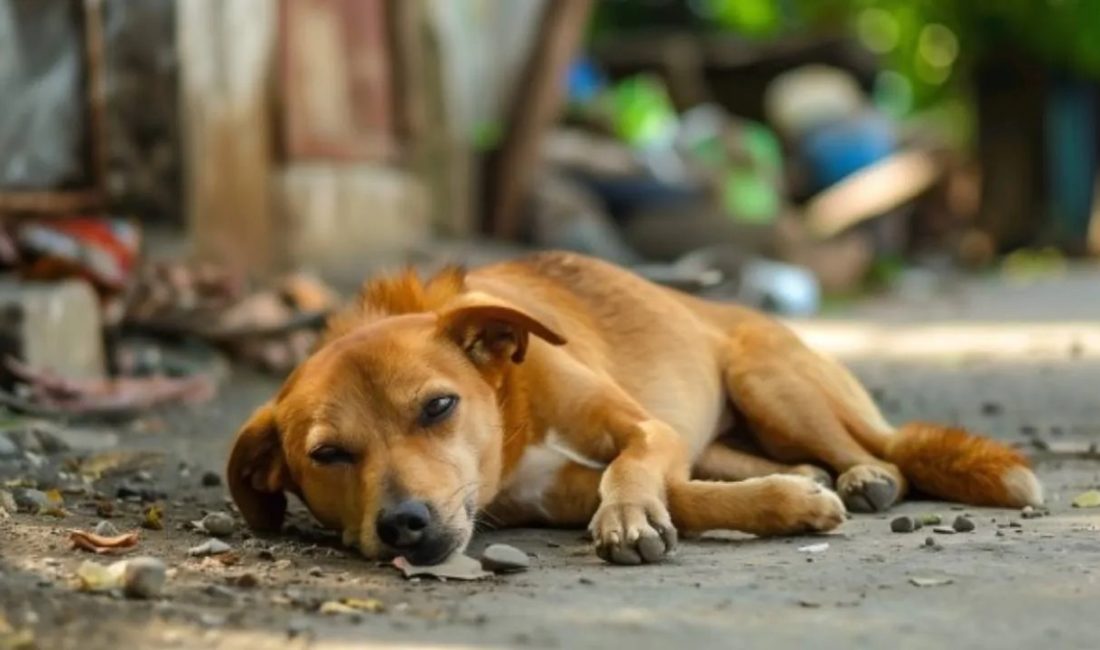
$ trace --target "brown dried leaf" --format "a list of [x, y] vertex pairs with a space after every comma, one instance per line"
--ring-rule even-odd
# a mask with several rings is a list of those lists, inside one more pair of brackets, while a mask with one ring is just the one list
[[69, 538], [75, 548], [98, 554], [119, 554], [128, 552], [138, 545], [139, 533], [135, 531], [115, 536], [103, 536], [87, 531], [72, 529], [69, 533]]

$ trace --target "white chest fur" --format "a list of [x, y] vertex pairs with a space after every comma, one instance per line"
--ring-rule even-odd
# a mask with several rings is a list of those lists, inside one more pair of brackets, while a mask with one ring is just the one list
[[508, 483], [505, 489], [505, 493], [508, 499], [518, 505], [541, 508], [544, 495], [550, 490], [556, 480], [561, 469], [571, 462], [594, 469], [603, 469], [606, 465], [583, 456], [567, 446], [556, 431], [550, 430], [541, 444], [532, 446], [526, 449]]

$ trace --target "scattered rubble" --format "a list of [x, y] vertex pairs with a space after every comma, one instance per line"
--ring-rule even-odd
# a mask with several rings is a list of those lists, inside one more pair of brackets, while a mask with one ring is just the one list
[[481, 568], [496, 573], [505, 573], [520, 572], [530, 568], [530, 558], [526, 553], [512, 546], [505, 544], [492, 544], [485, 548], [481, 555]]

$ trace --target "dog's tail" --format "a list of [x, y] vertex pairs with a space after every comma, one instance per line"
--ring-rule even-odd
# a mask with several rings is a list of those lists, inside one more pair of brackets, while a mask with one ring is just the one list
[[1009, 507], [1038, 506], [1043, 503], [1043, 489], [1024, 455], [1002, 443], [955, 428], [925, 423], [911, 423], [884, 437], [883, 458], [896, 465], [904, 476], [920, 491], [937, 498], [979, 506]]

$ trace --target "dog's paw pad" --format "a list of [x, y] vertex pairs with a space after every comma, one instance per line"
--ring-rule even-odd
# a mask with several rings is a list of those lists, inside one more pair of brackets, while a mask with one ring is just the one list
[[862, 465], [851, 468], [840, 476], [837, 482], [837, 491], [850, 511], [864, 513], [882, 512], [890, 508], [900, 498], [900, 491], [897, 482], [884, 468], [868, 465]]

